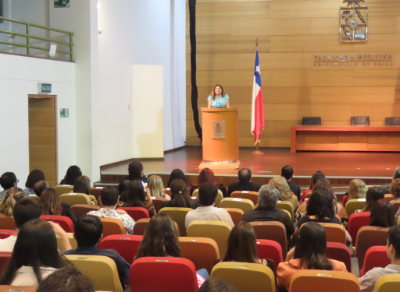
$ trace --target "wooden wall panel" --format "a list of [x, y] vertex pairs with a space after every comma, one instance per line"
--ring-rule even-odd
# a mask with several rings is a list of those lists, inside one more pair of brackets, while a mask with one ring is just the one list
[[[364, 0], [369, 9], [369, 38], [367, 43], [340, 43], [338, 34], [339, 6], [346, 6], [340, 1], [329, 0], [197, 0], [197, 81], [199, 96], [199, 108], [207, 106], [207, 98], [215, 83], [221, 83], [231, 99], [231, 105], [239, 109], [239, 141], [241, 146], [254, 146], [253, 137], [250, 132], [251, 99], [255, 50], [255, 38], [259, 37], [259, 47], [264, 99], [265, 128], [261, 135], [261, 146], [272, 147], [290, 147], [290, 128], [301, 123], [304, 116], [322, 116], [322, 125], [333, 126], [346, 126], [350, 124], [350, 117], [357, 115], [369, 115], [373, 126], [383, 126], [386, 116], [400, 116], [400, 1], [386, 0]], [[392, 54], [392, 66], [387, 64], [379, 66], [373, 63], [353, 65], [316, 67], [313, 62], [316, 55], [346, 55], [366, 54]], [[186, 61], [187, 75], [187, 145], [200, 145], [195, 131], [191, 107], [189, 22], [187, 17]]]

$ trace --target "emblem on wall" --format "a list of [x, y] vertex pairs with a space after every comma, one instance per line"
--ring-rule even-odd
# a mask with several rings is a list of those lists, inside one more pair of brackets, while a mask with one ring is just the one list
[[366, 42], [368, 39], [368, 6], [361, 6], [360, 2], [365, 0], [343, 0], [348, 3], [346, 7], [340, 7], [339, 22], [339, 38], [340, 42]]

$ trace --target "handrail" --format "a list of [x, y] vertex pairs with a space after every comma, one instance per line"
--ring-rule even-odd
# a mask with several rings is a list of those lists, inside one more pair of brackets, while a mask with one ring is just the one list
[[[72, 37], [75, 33], [62, 30], [30, 23], [15, 20], [7, 18], [0, 16], [0, 19], [11, 22], [21, 24], [26, 26], [26, 34], [14, 32], [10, 31], [0, 30], [0, 33], [9, 34], [24, 37], [26, 37], [26, 44], [22, 44], [10, 42], [0, 41], [0, 44], [10, 45], [14, 46], [25, 47], [27, 48], [27, 55], [30, 55], [30, 49], [46, 51], [50, 50], [47, 48], [35, 46], [30, 45], [30, 39], [33, 39], [67, 45], [70, 47], [70, 52], [62, 50], [56, 50], [57, 53], [67, 54], [70, 55], [70, 61], [73, 61], [73, 46]], [[31, 26], [33, 27], [47, 30], [62, 33], [69, 35], [69, 42], [61, 41], [49, 38], [47, 38], [31, 35], [29, 31]]]

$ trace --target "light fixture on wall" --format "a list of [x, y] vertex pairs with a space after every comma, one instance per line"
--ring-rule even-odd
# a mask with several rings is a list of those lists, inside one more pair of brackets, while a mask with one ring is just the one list
[[55, 57], [56, 55], [57, 45], [55, 44], [51, 44], [50, 47], [49, 52], [49, 56], [51, 57]]

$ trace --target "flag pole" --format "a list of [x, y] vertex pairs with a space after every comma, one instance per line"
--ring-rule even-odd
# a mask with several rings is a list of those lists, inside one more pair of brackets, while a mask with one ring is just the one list
[[[257, 140], [256, 145], [256, 150], [251, 152], [251, 155], [253, 155], [257, 156], [264, 155], [264, 153], [258, 149], [259, 140]], [[256, 38], [256, 49], [258, 49], [258, 38]]]

